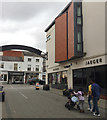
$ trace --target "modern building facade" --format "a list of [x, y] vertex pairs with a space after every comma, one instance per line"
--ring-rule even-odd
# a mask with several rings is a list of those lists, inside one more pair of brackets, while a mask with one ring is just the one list
[[83, 87], [85, 92], [90, 81], [90, 79], [94, 79], [102, 88], [102, 93], [107, 94], [106, 90], [107, 86], [107, 82], [106, 78], [107, 72], [107, 60], [106, 62], [107, 57], [106, 40], [106, 36], [107, 18], [105, 13], [107, 10], [107, 4], [104, 2], [85, 2], [85, 0], [81, 2], [70, 2], [54, 20], [45, 30], [47, 39], [46, 44], [46, 49], [48, 54], [47, 67], [47, 83], [50, 83], [52, 87], [58, 88], [62, 89], [66, 87], [76, 89]]
[[26, 51], [14, 51], [10, 50], [12, 51], [4, 51], [0, 53], [0, 72], [2, 73], [0, 73], [4, 81], [8, 81], [6, 82], [10, 83], [14, 81], [23, 81], [25, 84], [29, 78], [35, 77], [41, 80], [45, 80], [45, 72], [43, 70], [43, 58], [40, 56], [34, 53]]

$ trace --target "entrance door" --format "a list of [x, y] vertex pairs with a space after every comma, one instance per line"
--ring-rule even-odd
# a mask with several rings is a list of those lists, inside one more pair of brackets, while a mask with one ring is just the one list
[[7, 74], [4, 74], [4, 81], [7, 81]]

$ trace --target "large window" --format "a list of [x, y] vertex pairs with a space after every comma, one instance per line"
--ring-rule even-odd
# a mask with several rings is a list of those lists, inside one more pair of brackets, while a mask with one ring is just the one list
[[85, 68], [81, 69], [73, 70], [73, 83], [74, 89], [78, 90], [80, 87], [84, 88], [85, 91], [87, 91], [87, 88], [89, 84], [91, 79], [95, 80], [95, 82], [99, 84], [101, 86], [102, 90], [102, 94], [106, 94], [107, 96], [107, 79], [106, 81], [107, 72], [106, 67], [107, 69], [107, 65], [105, 66], [99, 66], [95, 67]]

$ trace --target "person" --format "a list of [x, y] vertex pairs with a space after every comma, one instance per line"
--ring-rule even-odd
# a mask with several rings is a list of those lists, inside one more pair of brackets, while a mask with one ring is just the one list
[[89, 107], [88, 110], [92, 112], [92, 107], [91, 103], [92, 97], [92, 93], [91, 89], [92, 81], [90, 81], [90, 83], [88, 87], [88, 96], [87, 94], [88, 99], [88, 103]]
[[101, 88], [97, 83], [96, 84], [94, 80], [92, 80], [92, 84], [91, 88], [92, 92], [93, 104], [93, 110], [92, 111], [94, 116], [100, 116], [100, 114], [98, 104], [99, 99], [100, 99]]
[[82, 88], [81, 88], [77, 91], [79, 92], [74, 92], [75, 95], [78, 96], [79, 104], [78, 103], [79, 107], [81, 113], [84, 112], [84, 93]]

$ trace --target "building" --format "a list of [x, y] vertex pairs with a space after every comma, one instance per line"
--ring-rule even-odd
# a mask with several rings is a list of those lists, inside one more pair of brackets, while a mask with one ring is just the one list
[[53, 21], [45, 30], [47, 39], [46, 44], [46, 50], [48, 55], [48, 59], [46, 64], [47, 70], [46, 79], [47, 83], [51, 84], [52, 87], [62, 89], [67, 87], [68, 88], [72, 88], [77, 90], [78, 88], [82, 87], [86, 92], [88, 84], [90, 83], [90, 79], [94, 79], [102, 88], [102, 94], [107, 94], [107, 79], [106, 81], [107, 73], [107, 50], [105, 45], [107, 40], [106, 36], [107, 37], [106, 31], [107, 25], [107, 17], [105, 13], [107, 10], [107, 3], [103, 2], [85, 2], [85, 0], [81, 1], [83, 2], [70, 2]]
[[6, 82], [10, 83], [16, 80], [16, 81], [18, 80], [19, 81], [23, 81], [25, 84], [29, 78], [35, 77], [40, 79], [41, 80], [45, 80], [45, 72], [43, 70], [43, 66], [44, 68], [43, 63], [44, 63], [43, 61], [44, 59], [40, 56], [32, 52], [24, 51], [17, 51], [10, 50], [6, 51], [0, 52], [0, 67], [1, 75], [4, 81], [8, 81]]

